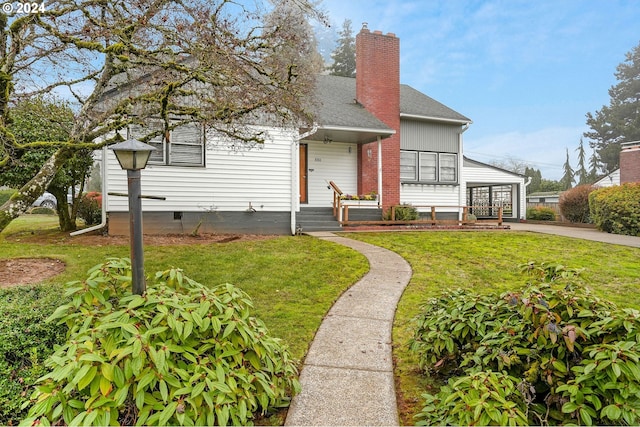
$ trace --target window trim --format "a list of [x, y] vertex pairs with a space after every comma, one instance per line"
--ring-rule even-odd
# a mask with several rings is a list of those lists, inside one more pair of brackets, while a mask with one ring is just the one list
[[[401, 174], [400, 179], [401, 183], [429, 184], [444, 185], [459, 185], [460, 167], [458, 160], [458, 153], [451, 153], [427, 151], [409, 150], [401, 150], [401, 159], [403, 154], [414, 154], [416, 172], [413, 180], [402, 176], [402, 161], [401, 164]], [[436, 164], [435, 167], [435, 179], [423, 179], [422, 168], [422, 164], [423, 154], [435, 155]], [[453, 157], [454, 172], [454, 180], [446, 180], [441, 177], [444, 175], [442, 171], [444, 167], [443, 160], [448, 157]]]
[[[154, 152], [147, 163], [151, 166], [191, 167], [206, 167], [206, 150], [205, 131], [203, 125], [196, 123], [189, 123], [184, 126], [195, 125], [199, 127], [199, 135], [200, 139], [199, 143], [172, 142], [172, 138], [174, 130], [179, 130], [181, 125], [169, 131], [169, 144], [167, 144], [164, 135], [153, 138], [147, 143], [157, 147], [162, 154], [162, 160], [158, 159], [153, 159]], [[172, 162], [172, 152], [174, 146], [199, 146], [201, 150], [199, 163], [193, 162]], [[127, 130], [128, 138], [135, 138], [135, 134], [132, 130], [133, 126], [137, 126], [144, 127], [139, 125], [130, 125]], [[159, 123], [159, 120], [150, 120], [151, 123]]]

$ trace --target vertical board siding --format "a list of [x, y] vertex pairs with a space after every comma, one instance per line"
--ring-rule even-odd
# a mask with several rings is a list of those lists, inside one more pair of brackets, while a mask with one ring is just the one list
[[426, 151], [456, 153], [459, 153], [459, 140], [460, 126], [432, 123], [422, 121], [402, 119], [400, 128], [401, 144], [401, 149], [406, 150]]
[[[315, 207], [332, 206], [333, 192], [328, 186], [329, 181], [334, 181], [345, 194], [355, 194], [357, 190], [357, 144], [335, 143], [325, 144], [321, 142], [309, 141], [308, 146], [308, 202], [307, 206]], [[351, 152], [348, 151], [351, 146]]]
[[[182, 167], [150, 165], [142, 172], [142, 195], [164, 196], [166, 201], [142, 199], [143, 211], [243, 211], [249, 209], [249, 203], [258, 211], [289, 211], [291, 207], [291, 154], [293, 147], [293, 134], [280, 130], [270, 130], [272, 138], [266, 140], [263, 146], [247, 149], [234, 150], [223, 144], [218, 144], [214, 138], [207, 138], [206, 167]], [[126, 172], [121, 170], [112, 152], [108, 153], [108, 192], [127, 193]], [[127, 197], [108, 196], [108, 211], [128, 211]]]

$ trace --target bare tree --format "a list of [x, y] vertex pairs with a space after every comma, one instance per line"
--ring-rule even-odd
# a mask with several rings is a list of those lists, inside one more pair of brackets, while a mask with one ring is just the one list
[[509, 171], [520, 174], [525, 174], [526, 168], [531, 166], [530, 163], [512, 156], [508, 155], [500, 159], [495, 159], [490, 161], [489, 164], [496, 167]]
[[[75, 150], [94, 148], [122, 140], [121, 131], [134, 124], [145, 124], [150, 118], [161, 119], [162, 129], [150, 128], [144, 139], [149, 139], [188, 123], [197, 122], [228, 136], [240, 143], [263, 143], [266, 135], [252, 132], [246, 124], [264, 120], [284, 126], [298, 127], [311, 120], [310, 107], [306, 101], [314, 83], [314, 62], [303, 52], [309, 52], [311, 32], [302, 33], [304, 26], [296, 26], [297, 32], [287, 26], [279, 15], [295, 10], [302, 17], [323, 18], [313, 3], [303, 0], [277, 0], [266, 3], [235, 2], [228, 0], [131, 0], [127, 1], [60, 0], [48, 3], [36, 13], [8, 16], [0, 12], [0, 168], [12, 161], [16, 147], [54, 146], [58, 148], [34, 177], [0, 208], [0, 231], [31, 204], [45, 189], [55, 174]], [[21, 97], [64, 89], [74, 98], [78, 109], [68, 141], [40, 141], [20, 145], [7, 129], [13, 103]]]

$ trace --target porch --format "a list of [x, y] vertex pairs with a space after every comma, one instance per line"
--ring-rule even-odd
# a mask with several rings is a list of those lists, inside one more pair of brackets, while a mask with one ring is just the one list
[[[346, 231], [408, 229], [474, 229], [509, 228], [503, 221], [504, 206], [426, 206], [410, 205], [413, 215], [407, 216], [403, 206], [393, 206], [385, 213], [377, 200], [361, 200], [345, 199], [343, 191], [331, 180], [329, 185], [333, 192], [333, 201], [331, 207], [302, 207], [297, 219], [297, 227], [300, 232], [325, 231]], [[479, 218], [472, 212], [481, 212], [492, 215]]]

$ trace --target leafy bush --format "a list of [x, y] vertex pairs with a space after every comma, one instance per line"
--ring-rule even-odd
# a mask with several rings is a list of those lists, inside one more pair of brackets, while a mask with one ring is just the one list
[[421, 367], [428, 372], [449, 378], [448, 384], [435, 394], [425, 394], [425, 407], [418, 415], [421, 424], [440, 424], [466, 425], [473, 424], [548, 425], [559, 424], [601, 425], [639, 424], [640, 417], [640, 313], [634, 310], [617, 308], [614, 304], [597, 298], [587, 290], [574, 284], [577, 271], [558, 265], [529, 263], [522, 268], [544, 283], [531, 284], [520, 292], [511, 292], [500, 295], [479, 295], [463, 291], [450, 292], [429, 302], [416, 320], [416, 330], [410, 346], [419, 356]]
[[78, 204], [77, 215], [84, 220], [87, 225], [99, 224], [102, 219], [102, 195], [98, 192], [90, 192], [83, 195]]
[[43, 207], [36, 207], [32, 209], [31, 209], [30, 213], [32, 214], [51, 215], [55, 215], [56, 213], [54, 209]]
[[149, 285], [144, 296], [131, 294], [130, 267], [128, 260], [111, 259], [105, 264], [94, 267], [85, 282], [69, 282], [67, 293], [73, 301], [59, 308], [50, 318], [69, 326], [68, 340], [45, 362], [50, 372], [40, 379], [40, 384], [32, 396], [32, 406], [23, 424], [45, 423], [75, 425], [247, 425], [256, 414], [287, 404], [290, 394], [299, 390], [296, 367], [278, 340], [270, 337], [263, 323], [250, 315], [251, 303], [247, 295], [230, 284], [208, 288], [184, 276], [181, 270], [174, 269], [156, 274], [154, 283]]
[[[396, 221], [406, 221], [419, 220], [420, 216], [416, 208], [408, 204], [401, 204], [394, 207]], [[385, 213], [385, 220], [391, 220], [391, 208]]]
[[615, 186], [597, 189], [590, 194], [589, 199], [590, 211], [594, 222], [599, 229], [611, 233], [638, 236], [640, 235], [640, 183], [626, 183], [619, 186]]
[[555, 211], [551, 208], [542, 206], [538, 206], [536, 207], [527, 209], [527, 219], [533, 220], [548, 221], [553, 221], [556, 219], [556, 215]]
[[0, 425], [17, 425], [27, 414], [27, 410], [21, 410], [22, 404], [28, 401], [30, 389], [37, 379], [45, 373], [44, 362], [53, 352], [53, 347], [64, 342], [67, 328], [44, 322], [61, 303], [59, 287], [49, 286], [19, 286], [0, 290], [0, 362]]
[[568, 221], [575, 223], [590, 223], [589, 194], [595, 190], [595, 187], [591, 185], [581, 185], [570, 189], [562, 193], [559, 202], [559, 207], [562, 214]]

